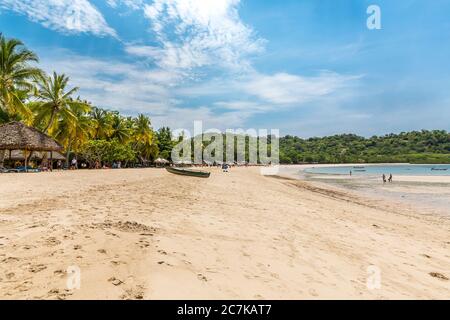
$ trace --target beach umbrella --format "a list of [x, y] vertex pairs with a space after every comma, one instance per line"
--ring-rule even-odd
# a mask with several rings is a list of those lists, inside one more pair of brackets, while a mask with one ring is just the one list
[[159, 158], [157, 159], [153, 162], [160, 164], [166, 164], [171, 162], [167, 160], [162, 158]]
[[154, 161], [156, 163], [154, 164], [161, 165], [165, 165], [170, 163], [171, 162], [167, 160], [162, 158], [159, 158]]
[[[52, 153], [55, 152], [62, 151], [63, 147], [57, 142], [49, 136], [32, 127], [27, 126], [19, 122], [11, 122], [0, 126], [0, 150], [8, 150], [11, 155], [11, 150], [22, 150], [26, 153], [36, 151], [44, 151], [50, 152], [51, 158], [52, 160]], [[27, 157], [25, 157], [25, 168], [27, 171]]]

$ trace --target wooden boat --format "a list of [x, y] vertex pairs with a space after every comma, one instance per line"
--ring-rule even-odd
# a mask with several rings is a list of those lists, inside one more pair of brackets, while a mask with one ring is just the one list
[[431, 168], [432, 171], [446, 171], [449, 169], [447, 168]]
[[355, 166], [352, 168], [357, 169], [363, 169], [366, 167], [362, 166]]
[[188, 176], [196, 177], [201, 178], [208, 178], [210, 177], [210, 173], [208, 172], [191, 170], [183, 169], [180, 168], [166, 167], [166, 170], [171, 173], [174, 174]]

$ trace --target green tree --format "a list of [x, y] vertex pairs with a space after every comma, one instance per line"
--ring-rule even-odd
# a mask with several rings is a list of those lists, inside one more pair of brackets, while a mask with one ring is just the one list
[[93, 139], [107, 139], [111, 135], [112, 129], [112, 125], [113, 117], [111, 113], [106, 110], [100, 108], [94, 107], [90, 113], [91, 118], [94, 120], [94, 134]]
[[73, 111], [76, 110], [80, 110], [86, 112], [90, 110], [89, 104], [78, 99], [74, 100], [71, 96], [78, 91], [77, 87], [70, 89], [67, 88], [69, 79], [65, 74], [58, 75], [55, 71], [52, 77], [44, 75], [39, 76], [36, 81], [37, 87], [35, 95], [37, 102], [33, 103], [33, 108], [36, 113], [35, 120], [35, 126], [40, 127], [44, 133], [48, 133], [53, 134], [58, 128], [59, 120], [64, 120], [63, 123], [76, 123], [77, 118]]
[[172, 133], [169, 127], [162, 127], [156, 132], [158, 149], [159, 149], [159, 156], [165, 159], [170, 160], [171, 160], [171, 152], [174, 146], [174, 143]]
[[55, 138], [65, 147], [66, 153], [66, 165], [69, 166], [69, 156], [71, 151], [78, 153], [82, 150], [83, 146], [88, 142], [93, 133], [93, 121], [87, 113], [88, 109], [84, 106], [71, 106], [71, 111], [76, 119], [75, 121], [62, 118], [59, 120], [58, 129], [55, 134]]
[[151, 122], [149, 118], [143, 114], [139, 114], [137, 118], [135, 119], [134, 124], [133, 136], [134, 142], [134, 149], [143, 163], [146, 160], [151, 160], [155, 158], [158, 154], [158, 148], [157, 144], [156, 137], [151, 127]]
[[0, 33], [0, 107], [3, 112], [7, 113], [11, 116], [19, 115], [29, 124], [33, 116], [31, 112], [24, 102], [33, 87], [32, 80], [41, 74], [41, 70], [31, 66], [31, 63], [38, 62], [38, 58], [36, 54], [26, 49], [21, 41], [14, 39], [7, 39]]
[[109, 138], [111, 139], [115, 139], [120, 142], [122, 143], [126, 143], [130, 140], [132, 131], [132, 122], [127, 118], [123, 117], [118, 113], [116, 112], [112, 114], [111, 126]]
[[[4, 123], [13, 120], [19, 120], [23, 119], [29, 125], [32, 120], [32, 113], [24, 102], [28, 96], [33, 86], [31, 80], [42, 72], [39, 69], [31, 66], [31, 63], [38, 62], [38, 58], [36, 54], [26, 49], [21, 41], [14, 39], [7, 39], [0, 33], [0, 122]], [[4, 155], [4, 151], [0, 151], [0, 166], [3, 166]]]

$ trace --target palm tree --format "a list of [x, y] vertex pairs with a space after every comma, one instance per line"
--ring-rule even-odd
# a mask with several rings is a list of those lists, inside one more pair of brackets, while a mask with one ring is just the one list
[[134, 131], [133, 136], [135, 142], [134, 145], [134, 149], [137, 150], [140, 155], [141, 160], [147, 160], [157, 155], [158, 151], [158, 147], [156, 141], [154, 133], [151, 127], [151, 122], [149, 118], [143, 114], [139, 114], [135, 121]]
[[38, 62], [38, 57], [32, 52], [26, 49], [21, 41], [14, 39], [7, 39], [0, 33], [0, 109], [16, 118], [18, 116], [25, 119], [28, 123], [31, 121], [32, 113], [24, 103], [24, 101], [33, 87], [32, 80], [41, 74], [41, 70], [37, 68], [30, 66], [30, 63]]
[[114, 113], [112, 117], [111, 128], [111, 133], [109, 137], [111, 139], [115, 139], [121, 143], [125, 143], [130, 139], [131, 131], [130, 121], [127, 119], [121, 116], [117, 113]]
[[62, 118], [59, 120], [58, 129], [55, 134], [55, 138], [65, 147], [66, 153], [66, 165], [68, 165], [70, 152], [73, 151], [76, 153], [80, 151], [82, 147], [90, 138], [93, 134], [94, 129], [93, 122], [94, 122], [89, 116], [88, 111], [91, 111], [83, 107], [77, 106], [71, 106], [71, 112], [75, 117], [77, 121], [72, 121], [66, 118]]
[[[29, 63], [38, 61], [37, 55], [23, 47], [23, 43], [15, 39], [6, 39], [0, 32], [0, 122], [8, 122], [14, 120], [21, 120], [23, 117], [29, 124], [33, 115], [23, 102], [26, 98], [32, 86], [30, 80], [42, 72], [38, 69], [30, 66]], [[5, 152], [0, 150], [0, 166], [3, 166]]]
[[35, 95], [38, 101], [33, 104], [33, 108], [36, 113], [35, 120], [35, 126], [42, 128], [43, 132], [53, 134], [57, 129], [60, 120], [63, 119], [67, 122], [76, 122], [77, 119], [73, 111], [79, 109], [89, 111], [90, 107], [87, 102], [83, 102], [78, 99], [73, 100], [72, 95], [78, 91], [77, 87], [71, 89], [66, 91], [69, 79], [66, 75], [53, 73], [52, 77], [43, 75], [38, 77], [37, 82], [36, 80], [37, 87]]
[[94, 107], [90, 113], [91, 118], [94, 120], [94, 129], [95, 127], [93, 139], [97, 140], [102, 139], [107, 139], [110, 135], [112, 130], [111, 125], [112, 127], [112, 118], [111, 113], [105, 110], [100, 108]]

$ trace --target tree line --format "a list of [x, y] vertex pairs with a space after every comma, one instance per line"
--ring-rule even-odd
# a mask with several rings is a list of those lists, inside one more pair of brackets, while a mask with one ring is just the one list
[[[170, 128], [162, 128], [156, 132], [152, 129], [150, 118], [141, 113], [135, 117], [123, 116], [119, 112], [107, 110], [94, 106], [89, 102], [77, 95], [79, 88], [71, 86], [69, 77], [64, 74], [53, 72], [50, 76], [37, 67], [39, 60], [35, 53], [27, 49], [21, 41], [16, 39], [9, 39], [0, 33], [0, 124], [15, 121], [19, 121], [36, 128], [52, 137], [64, 147], [67, 162], [71, 156], [81, 157], [90, 162], [99, 161], [109, 163], [113, 161], [122, 161], [128, 163], [143, 163], [150, 162], [160, 155], [169, 159], [172, 146], [171, 133]], [[0, 151], [0, 165], [3, 161], [5, 153]]]
[[450, 133], [444, 130], [420, 131], [404, 132], [397, 134], [390, 134], [382, 136], [374, 136], [367, 138], [351, 134], [347, 134], [337, 135], [319, 138], [317, 137], [306, 139], [293, 136], [286, 136], [280, 139], [280, 162], [292, 164], [315, 162], [320, 163], [450, 163]]

